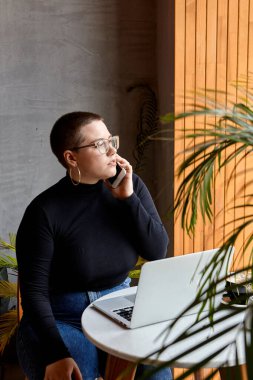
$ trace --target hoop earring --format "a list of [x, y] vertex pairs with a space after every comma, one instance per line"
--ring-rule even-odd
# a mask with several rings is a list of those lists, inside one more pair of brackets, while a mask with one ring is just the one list
[[72, 177], [72, 168], [69, 169], [69, 174], [72, 184], [75, 186], [79, 185], [81, 181], [81, 173], [79, 168], [77, 167], [79, 166], [76, 166], [78, 173], [78, 182], [75, 181]]

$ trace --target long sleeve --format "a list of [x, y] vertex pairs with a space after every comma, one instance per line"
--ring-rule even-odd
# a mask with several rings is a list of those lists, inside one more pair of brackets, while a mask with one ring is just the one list
[[134, 174], [134, 193], [124, 201], [125, 205], [125, 210], [130, 213], [131, 222], [133, 223], [136, 236], [139, 253], [145, 260], [154, 260], [164, 258], [166, 255], [169, 241], [167, 233], [162, 223], [150, 194], [147, 188], [141, 179]]
[[138, 176], [133, 175], [134, 187], [134, 195], [123, 201], [114, 198], [101, 181], [93, 185], [85, 185], [73, 186], [69, 177], [65, 177], [56, 184], [35, 198], [27, 208], [21, 222], [17, 233], [16, 248], [24, 314], [29, 320], [40, 338], [45, 360], [48, 364], [60, 359], [70, 356], [68, 351], [58, 331], [50, 302], [50, 294], [58, 294], [74, 292], [97, 291], [103, 289], [108, 289], [123, 282], [136, 263], [139, 255], [148, 260], [156, 260], [164, 257], [167, 251], [168, 237], [160, 219], [152, 199], [145, 185]]
[[51, 309], [49, 297], [49, 287], [51, 267], [54, 251], [54, 241], [51, 227], [43, 210], [35, 204], [31, 204], [27, 209], [17, 233], [16, 246], [20, 284], [21, 288], [21, 297], [24, 314], [28, 316], [31, 323], [37, 332], [41, 343], [41, 348], [43, 351], [43, 358], [47, 364], [51, 363], [66, 357], [71, 357], [57, 329], [54, 317]]

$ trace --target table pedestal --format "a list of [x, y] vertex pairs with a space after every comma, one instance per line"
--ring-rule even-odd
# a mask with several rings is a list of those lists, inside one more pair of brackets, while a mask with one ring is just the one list
[[247, 368], [246, 365], [239, 365], [241, 366], [219, 368], [220, 379], [223, 380], [248, 380], [247, 372]]
[[108, 354], [106, 367], [105, 380], [134, 380], [137, 366], [133, 363], [123, 359], [118, 358], [112, 355]]

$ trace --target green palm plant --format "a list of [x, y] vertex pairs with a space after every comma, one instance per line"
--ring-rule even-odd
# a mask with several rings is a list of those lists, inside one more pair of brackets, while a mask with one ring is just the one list
[[[15, 332], [18, 324], [17, 311], [16, 309], [12, 309], [0, 315], [0, 355], [3, 353], [9, 342], [11, 338]], [[12, 270], [12, 273], [17, 275], [17, 261], [15, 255], [15, 234], [9, 234], [9, 243], [0, 238], [0, 268], [7, 268]], [[17, 283], [10, 282], [3, 279], [0, 283], [0, 298], [8, 298], [17, 297]], [[8, 253], [10, 250], [11, 254]]]
[[[187, 130], [186, 139], [194, 139], [194, 145], [190, 147], [186, 150], [187, 156], [178, 169], [178, 175], [181, 176], [189, 166], [191, 171], [182, 181], [176, 195], [175, 205], [174, 210], [181, 214], [181, 221], [182, 227], [186, 229], [189, 234], [194, 233], [198, 215], [197, 210], [197, 205], [200, 208], [203, 219], [207, 218], [212, 221], [212, 188], [214, 177], [218, 172], [238, 156], [237, 163], [231, 175], [230, 181], [234, 175], [241, 175], [236, 172], [236, 168], [244, 158], [250, 155], [253, 149], [253, 104], [245, 104], [241, 102], [235, 104], [231, 107], [217, 108], [204, 107], [200, 105], [195, 106], [195, 110], [175, 116], [174, 120], [193, 116], [197, 117], [202, 115], [214, 117], [218, 119], [216, 123], [205, 129], [196, 127], [193, 131]], [[169, 114], [162, 117], [163, 122], [169, 122], [173, 120], [173, 115]], [[243, 186], [244, 196], [248, 186], [253, 182], [250, 178]], [[227, 148], [233, 148], [228, 155], [224, 154]], [[252, 208], [251, 204], [245, 205], [244, 201], [240, 207], [247, 207]], [[247, 90], [247, 99], [253, 98], [253, 94], [251, 95]], [[253, 221], [253, 213], [246, 219]], [[196, 141], [199, 137], [203, 141], [199, 143]], [[247, 226], [242, 224], [240, 229]], [[247, 194], [249, 198], [253, 194]]]
[[[183, 136], [189, 143], [182, 153], [186, 155], [179, 167], [177, 175], [181, 178], [180, 184], [176, 194], [173, 212], [181, 219], [181, 226], [193, 237], [197, 224], [197, 220], [201, 216], [204, 221], [208, 218], [211, 222], [214, 216], [212, 211], [213, 199], [213, 189], [215, 178], [220, 171], [225, 168], [234, 160], [236, 163], [227, 181], [227, 186], [232, 179], [242, 174], [239, 168], [241, 162], [252, 154], [253, 148], [253, 92], [250, 87], [248, 78], [247, 82], [242, 81], [232, 85], [236, 90], [238, 101], [228, 103], [229, 94], [225, 93], [226, 104], [217, 103], [217, 92], [211, 90], [194, 94], [193, 99], [199, 101], [191, 106], [189, 111], [178, 114], [168, 114], [160, 118], [163, 123], [170, 124], [182, 119], [186, 127], [182, 132]], [[229, 248], [234, 245], [244, 233], [244, 241], [238, 252], [243, 259], [246, 251], [250, 252], [248, 260], [244, 261], [244, 267], [236, 272], [241, 273], [245, 271], [251, 273], [243, 283], [247, 285], [252, 283], [253, 264], [252, 260], [253, 250], [253, 232], [247, 232], [253, 223], [253, 206], [251, 200], [253, 195], [250, 189], [253, 182], [251, 176], [247, 176], [240, 189], [241, 194], [235, 193], [237, 201], [235, 206], [228, 206], [241, 210], [247, 210], [243, 216], [235, 216], [232, 222], [233, 227], [225, 237], [224, 241], [221, 245], [216, 258], [206, 270], [203, 275], [198, 294], [193, 304], [188, 307], [190, 308], [197, 304], [203, 305], [208, 301], [210, 305], [209, 312], [210, 323], [215, 324], [213, 316], [216, 310], [212, 309], [212, 296], [216, 290], [217, 281], [212, 274], [215, 267], [224, 263], [229, 253]], [[244, 331], [248, 380], [253, 378], [252, 352], [253, 326], [251, 317], [251, 337], [250, 341], [246, 339], [246, 327]], [[152, 135], [149, 139], [168, 139], [168, 127]], [[188, 127], [187, 120], [191, 124], [194, 117], [195, 125], [200, 116], [202, 123], [205, 118], [205, 128]], [[188, 370], [176, 379], [183, 379], [205, 363], [200, 363], [196, 367]], [[202, 330], [197, 324], [202, 317], [200, 313], [196, 322], [195, 333]], [[189, 334], [188, 330], [176, 340], [185, 340]], [[159, 352], [174, 346], [175, 341], [169, 345], [164, 345]], [[243, 308], [235, 308], [234, 313], [241, 313]], [[176, 358], [172, 358], [165, 365], [170, 366]], [[208, 283], [208, 290], [203, 293], [204, 286]], [[247, 310], [253, 315], [253, 310], [250, 305]], [[214, 373], [206, 377], [207, 380], [213, 378]], [[252, 167], [246, 167], [247, 172], [251, 173]], [[151, 373], [147, 373], [142, 379], [148, 378]], [[202, 345], [210, 344], [209, 338]], [[175, 322], [184, 315], [186, 309]], [[235, 379], [240, 379], [238, 373]], [[238, 199], [242, 200], [238, 204]]]

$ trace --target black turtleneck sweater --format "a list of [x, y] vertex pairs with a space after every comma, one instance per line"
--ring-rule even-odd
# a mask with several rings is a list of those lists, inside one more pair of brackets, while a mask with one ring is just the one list
[[134, 192], [128, 199], [120, 200], [113, 197], [102, 181], [92, 185], [80, 184], [75, 187], [67, 176], [35, 198], [27, 208], [17, 232], [16, 249], [18, 264], [22, 303], [24, 314], [30, 321], [41, 340], [42, 349], [45, 354], [45, 360], [48, 364], [70, 355], [58, 332], [50, 305], [49, 293], [60, 293], [76, 291], [99, 290], [110, 288], [124, 281], [130, 271], [136, 263], [139, 255], [147, 260], [154, 260], [164, 258], [167, 250], [168, 238], [147, 188], [139, 177], [133, 173]]

